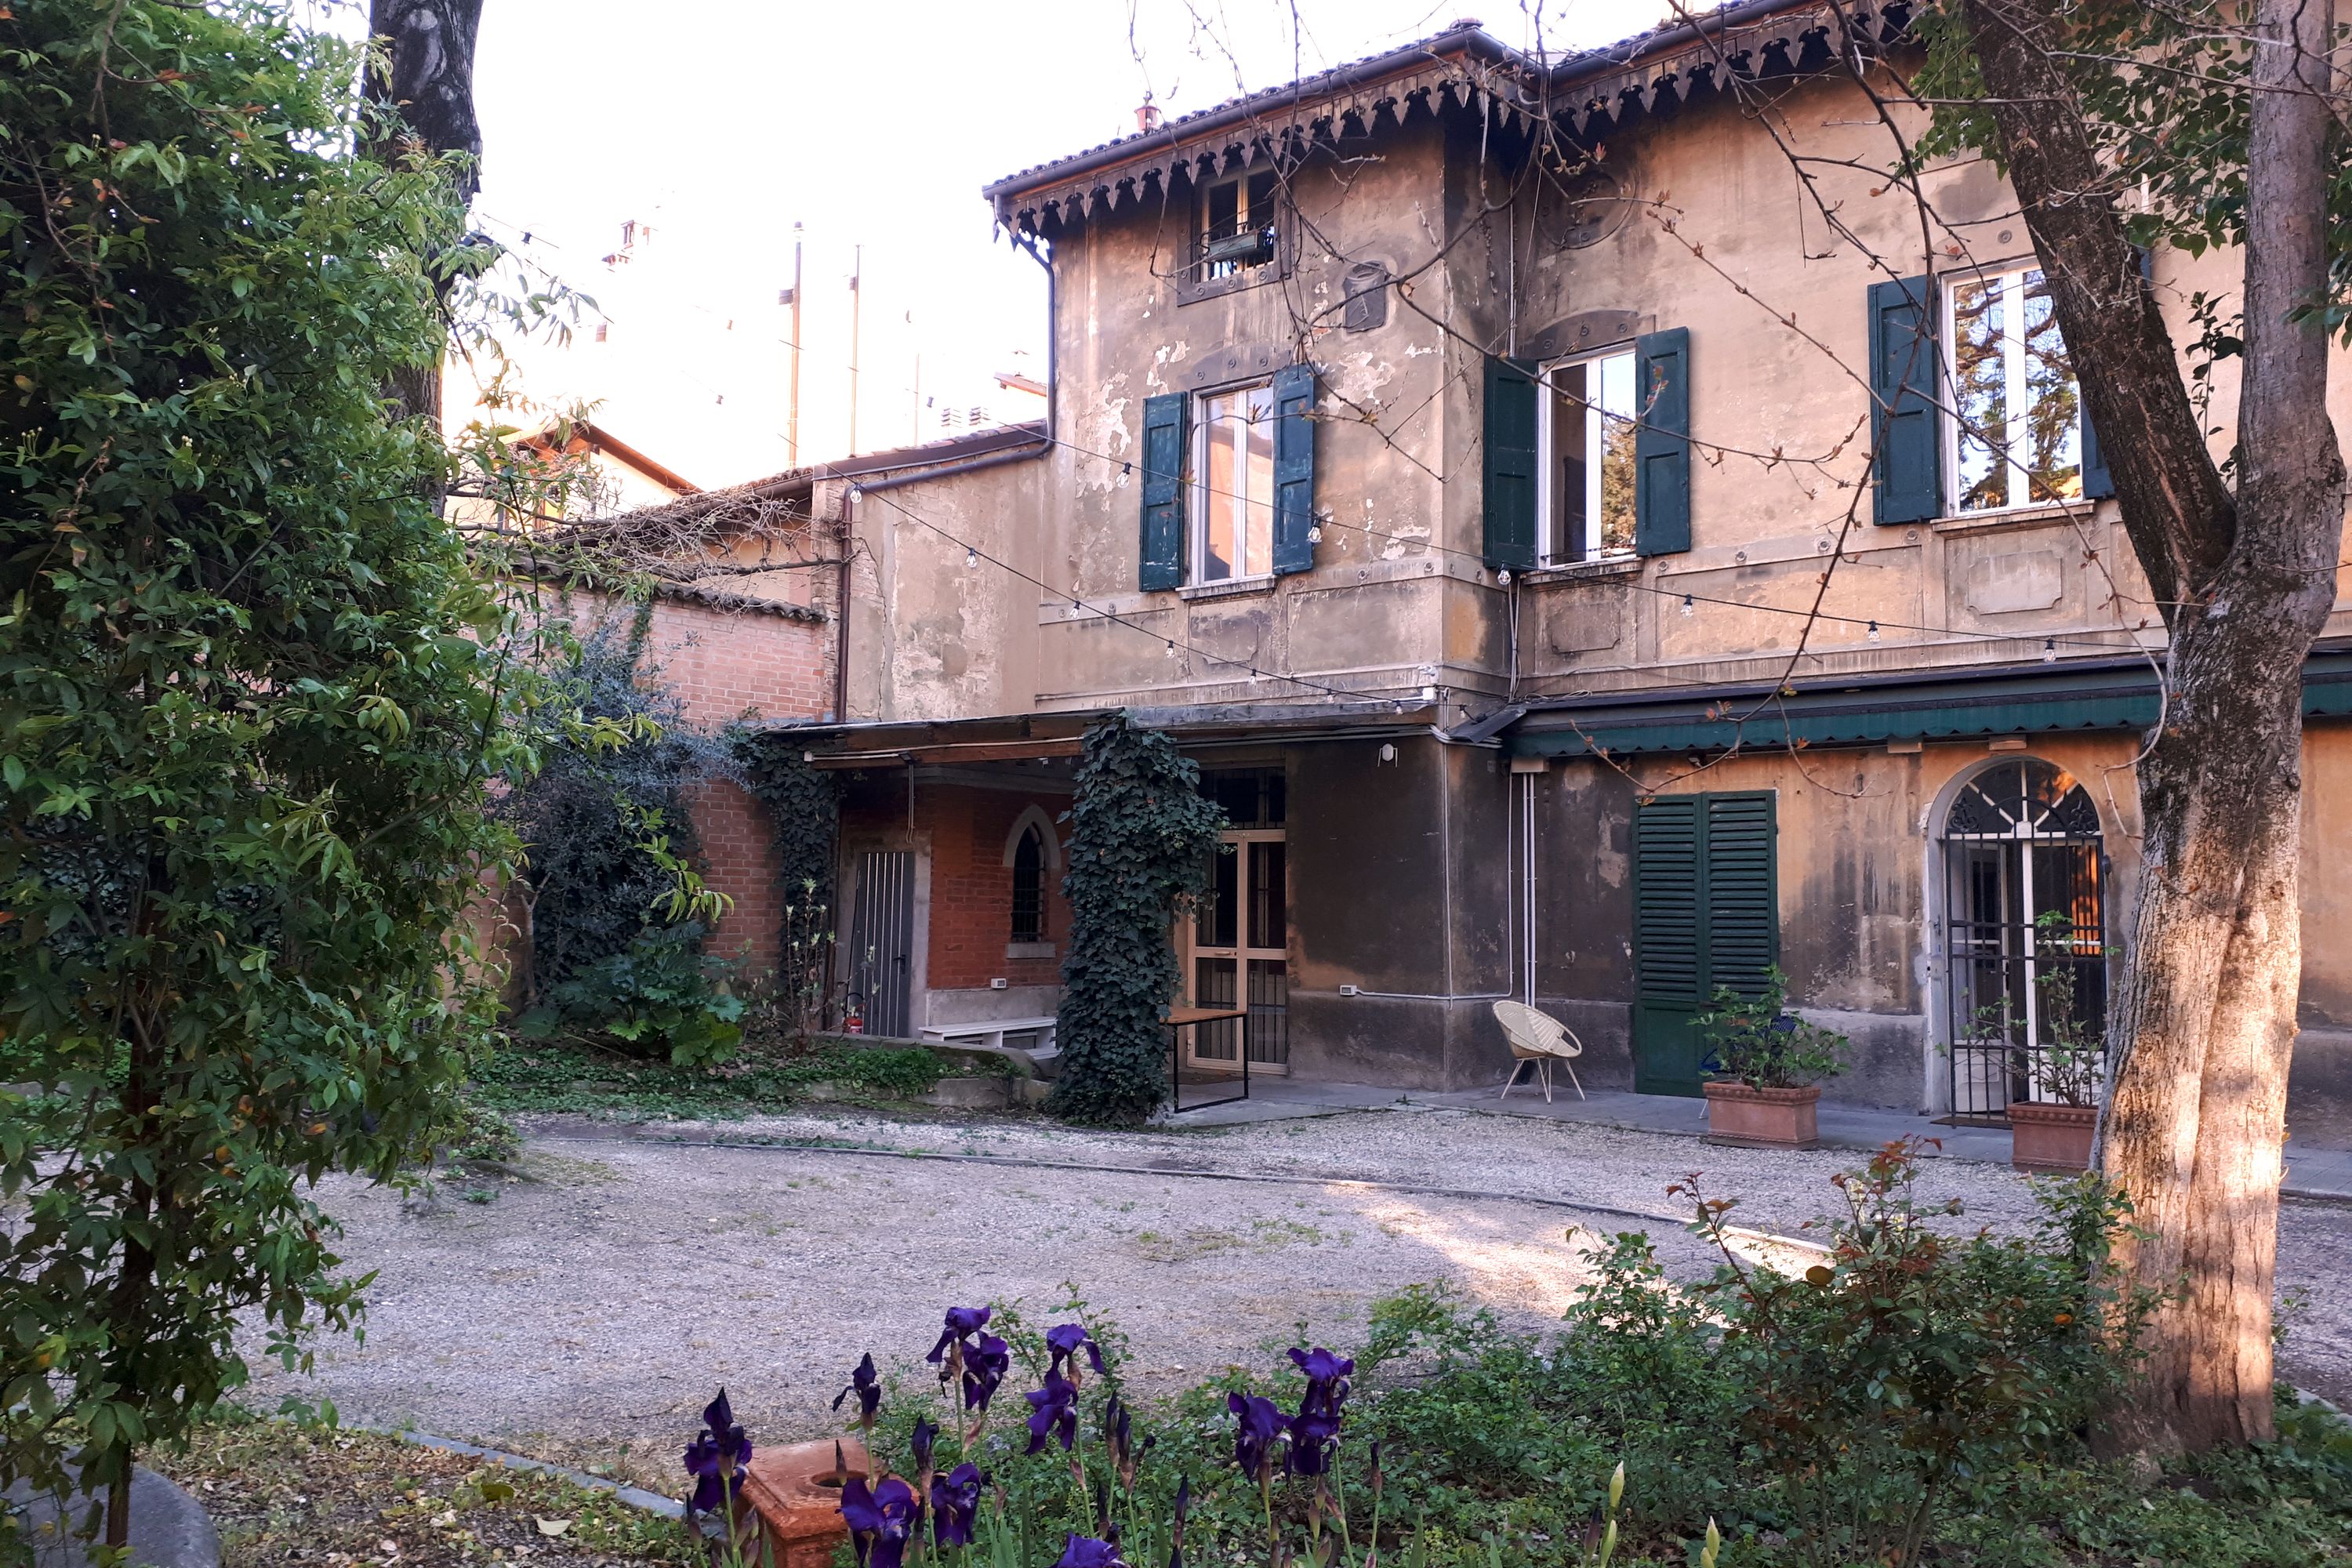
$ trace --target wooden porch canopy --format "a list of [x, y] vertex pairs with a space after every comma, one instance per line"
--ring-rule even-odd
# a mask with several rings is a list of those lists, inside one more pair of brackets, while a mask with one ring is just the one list
[[[1095, 709], [1024, 715], [934, 721], [874, 721], [824, 725], [777, 722], [759, 731], [764, 744], [799, 748], [812, 766], [840, 770], [1045, 760], [1077, 756], [1085, 731], [1118, 710]], [[1184, 747], [1427, 733], [1439, 716], [1435, 703], [1418, 700], [1206, 705], [1124, 710], [1137, 725], [1168, 731]]]

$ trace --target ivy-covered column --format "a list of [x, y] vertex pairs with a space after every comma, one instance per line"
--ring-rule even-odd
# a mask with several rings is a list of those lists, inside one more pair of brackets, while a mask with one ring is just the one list
[[1133, 1125], [1149, 1118], [1167, 1095], [1167, 1039], [1161, 1016], [1176, 994], [1180, 976], [1170, 925], [1205, 889], [1210, 855], [1216, 849], [1223, 815], [1198, 793], [1198, 770], [1162, 732], [1135, 726], [1123, 712], [1092, 727], [1084, 737], [1072, 816], [1073, 834], [1064, 889], [1072, 905], [1072, 927], [1056, 1029], [1064, 1061], [1047, 1108], [1066, 1120]]
[[737, 736], [737, 754], [748, 788], [768, 812], [776, 856], [781, 903], [776, 995], [781, 1018], [798, 1040], [828, 1026], [834, 949], [835, 858], [839, 823], [838, 794], [834, 774], [811, 765], [794, 737], [742, 732]]

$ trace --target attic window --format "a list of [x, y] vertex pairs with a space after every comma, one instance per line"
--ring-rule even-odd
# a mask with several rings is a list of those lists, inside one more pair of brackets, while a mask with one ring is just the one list
[[1205, 283], [1227, 279], [1272, 260], [1276, 252], [1276, 174], [1267, 170], [1214, 181], [1202, 186], [1198, 216], [1199, 280]]

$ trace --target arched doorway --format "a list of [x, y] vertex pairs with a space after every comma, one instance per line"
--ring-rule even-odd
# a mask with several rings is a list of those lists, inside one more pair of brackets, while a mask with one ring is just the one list
[[2004, 1123], [2011, 1101], [2077, 1101], [2096, 1088], [2096, 1055], [2104, 1029], [2107, 991], [2101, 827], [2095, 805], [2072, 775], [2044, 761], [2021, 759], [1991, 765], [1963, 783], [1943, 822], [1951, 1110], [1957, 1122]]

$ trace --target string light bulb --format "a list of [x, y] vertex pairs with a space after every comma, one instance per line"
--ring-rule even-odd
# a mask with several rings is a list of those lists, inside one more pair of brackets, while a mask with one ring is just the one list
[[1178, 659], [1179, 656], [1178, 647], [1171, 637], [1166, 642], [1165, 657], [1172, 661]]
[[1310, 525], [1307, 533], [1307, 540], [1310, 544], [1321, 542], [1322, 531], [1319, 524]]
[[2045, 644], [2042, 655], [2042, 662], [2050, 663], [2055, 662], [2058, 656], [2053, 636], [2045, 639]]
[[862, 500], [862, 490], [860, 487], [852, 484], [847, 489], [846, 498], [850, 502], [854, 503]]
[[1679, 614], [1685, 618], [1692, 618], [1695, 615], [1695, 603], [1692, 595], [1686, 593], [1682, 598], [1679, 607]]
[[966, 564], [968, 569], [976, 567], [979, 563], [979, 560], [975, 547], [968, 545], [966, 552]]
[[1497, 585], [1507, 586], [1512, 583], [1512, 573], [1507, 568], [1497, 571]]
[[1867, 640], [1873, 643], [1878, 643], [1881, 639], [1881, 632], [1878, 623], [1874, 619], [1868, 623], [1866, 635]]

